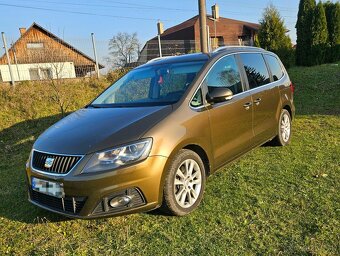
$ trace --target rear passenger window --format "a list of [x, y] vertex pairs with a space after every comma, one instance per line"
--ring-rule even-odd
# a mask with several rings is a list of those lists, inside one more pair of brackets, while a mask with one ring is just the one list
[[282, 78], [284, 74], [280, 64], [277, 58], [271, 55], [265, 55], [266, 60], [268, 64], [270, 70], [272, 74], [274, 82], [275, 81], [277, 81]]
[[204, 82], [208, 87], [208, 89], [214, 87], [228, 87], [232, 91], [234, 95], [243, 91], [239, 70], [234, 56], [226, 56], [219, 60], [213, 67], [209, 72]]
[[262, 56], [262, 54], [254, 53], [242, 53], [244, 54], [240, 54], [247, 76], [249, 84], [250, 89], [251, 89], [270, 83], [270, 80], [268, 71], [264, 60]]

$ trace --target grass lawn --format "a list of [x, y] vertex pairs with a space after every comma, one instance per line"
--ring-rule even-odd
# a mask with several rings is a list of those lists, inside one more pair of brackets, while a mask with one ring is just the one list
[[[11, 91], [3, 87], [0, 91], [0, 182], [0, 255], [90, 255], [102, 254], [123, 255], [285, 255], [340, 255], [340, 116], [340, 65], [325, 65], [311, 68], [294, 67], [288, 71], [296, 87], [295, 98], [297, 113], [293, 126], [293, 137], [291, 145], [283, 148], [275, 147], [259, 147], [232, 164], [223, 168], [209, 178], [204, 199], [198, 210], [189, 216], [181, 217], [164, 216], [157, 213], [146, 213], [96, 220], [71, 220], [38, 208], [28, 203], [24, 171], [24, 166], [33, 142], [42, 131], [59, 119], [58, 109], [41, 94], [36, 87], [25, 85], [16, 87], [26, 98], [21, 100]], [[78, 89], [77, 100], [71, 105], [71, 110], [81, 107], [96, 94], [99, 88], [87, 83], [85, 94]]]

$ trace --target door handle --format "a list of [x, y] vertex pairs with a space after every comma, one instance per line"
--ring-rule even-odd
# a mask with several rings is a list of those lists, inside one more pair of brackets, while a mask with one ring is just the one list
[[251, 102], [247, 102], [249, 103], [245, 103], [243, 106], [246, 110], [250, 110], [249, 109], [252, 104]]
[[259, 105], [261, 101], [261, 98], [256, 99], [254, 102], [256, 105]]

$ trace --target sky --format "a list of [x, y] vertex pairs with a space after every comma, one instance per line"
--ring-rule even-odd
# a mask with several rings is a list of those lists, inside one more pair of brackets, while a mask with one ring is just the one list
[[[29, 27], [34, 21], [40, 25], [91, 56], [90, 34], [94, 32], [101, 60], [107, 52], [107, 42], [114, 35], [119, 32], [137, 33], [140, 40], [143, 44], [157, 34], [157, 20], [162, 20], [165, 29], [180, 23], [198, 14], [198, 0], [116, 0], [46, 0], [0, 0], [0, 31], [5, 33], [9, 44], [19, 38], [19, 27]], [[217, 2], [220, 7], [220, 16], [228, 18], [242, 20], [256, 23], [261, 19], [264, 8], [271, 3], [278, 8], [282, 17], [285, 21], [286, 27], [290, 30], [289, 34], [293, 42], [297, 41], [295, 26], [297, 16], [299, 0], [255, 0], [238, 0], [234, 1], [228, 0], [206, 0], [208, 14], [211, 14], [211, 6]]]

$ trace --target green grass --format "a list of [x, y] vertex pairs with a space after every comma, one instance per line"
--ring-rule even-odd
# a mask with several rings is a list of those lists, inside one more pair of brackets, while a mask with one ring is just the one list
[[[60, 118], [57, 107], [48, 97], [48, 92], [37, 92], [43, 90], [43, 85], [24, 85], [13, 92], [4, 87], [0, 88], [0, 103], [2, 107], [0, 117], [0, 255], [8, 254], [25, 255], [94, 255], [98, 254], [127, 255], [324, 255], [340, 255], [340, 180], [339, 162], [340, 158], [340, 94], [340, 66], [329, 65], [306, 68], [294, 67], [289, 70], [291, 78], [296, 85], [295, 102], [298, 112], [293, 125], [293, 137], [291, 145], [283, 148], [275, 147], [261, 147], [252, 151], [234, 163], [220, 170], [209, 178], [204, 199], [197, 211], [186, 217], [174, 217], [164, 216], [157, 213], [146, 213], [96, 220], [71, 220], [40, 209], [28, 203], [25, 184], [24, 165], [33, 142], [44, 129]], [[75, 85], [78, 97], [71, 107], [71, 110], [81, 107], [99, 91], [102, 87], [87, 82]], [[29, 94], [29, 98], [20, 101], [20, 96]]]

